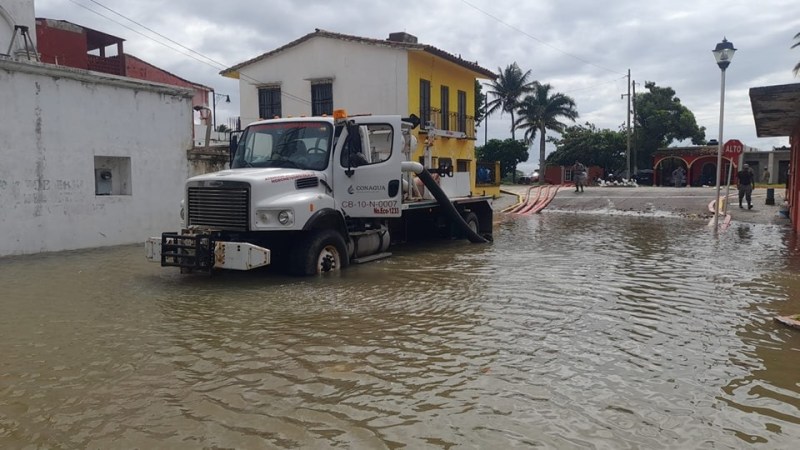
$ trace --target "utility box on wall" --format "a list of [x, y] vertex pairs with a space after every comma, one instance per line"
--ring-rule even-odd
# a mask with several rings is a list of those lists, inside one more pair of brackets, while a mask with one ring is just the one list
[[112, 181], [113, 175], [110, 169], [95, 169], [95, 195], [111, 195], [112, 191]]
[[132, 195], [131, 188], [131, 161], [130, 157], [95, 156], [94, 159], [95, 184], [95, 195]]

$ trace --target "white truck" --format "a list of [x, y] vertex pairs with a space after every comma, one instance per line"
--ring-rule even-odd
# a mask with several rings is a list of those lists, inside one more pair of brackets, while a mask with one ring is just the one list
[[[277, 265], [296, 275], [311, 275], [340, 270], [352, 263], [360, 263], [390, 256], [389, 246], [413, 239], [438, 237], [467, 238], [474, 243], [491, 241], [492, 225], [491, 197], [474, 195], [454, 180], [452, 167], [427, 168], [411, 159], [418, 141], [411, 131], [420, 123], [416, 117], [366, 115], [348, 117], [344, 111], [337, 110], [332, 117], [287, 118], [259, 121], [248, 125], [239, 138], [231, 139], [231, 169], [189, 178], [186, 182], [181, 216], [184, 222], [181, 232], [167, 232], [147, 240], [145, 246], [147, 259], [165, 266], [180, 267], [182, 272], [212, 272], [216, 269], [247, 270], [267, 265]], [[430, 148], [426, 146], [426, 161], [431, 161]]]

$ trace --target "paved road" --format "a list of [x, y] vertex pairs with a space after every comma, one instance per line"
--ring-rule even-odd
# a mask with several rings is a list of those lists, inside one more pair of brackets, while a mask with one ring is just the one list
[[[709, 220], [712, 216], [708, 208], [710, 202], [715, 199], [715, 189], [711, 187], [674, 188], [670, 187], [637, 187], [633, 188], [592, 186], [586, 188], [584, 193], [576, 193], [572, 187], [561, 188], [546, 211], [598, 212], [602, 211], [613, 214], [666, 215]], [[754, 206], [752, 210], [738, 208], [738, 193], [734, 187], [729, 192], [730, 204], [728, 211], [734, 221], [753, 223], [788, 223], [788, 219], [782, 218], [777, 214], [783, 202], [783, 189], [775, 189], [775, 205], [766, 205], [766, 188], [755, 189], [752, 197]], [[501, 189], [511, 197], [506, 203], [513, 203], [513, 194], [523, 199], [531, 186], [515, 185], [504, 185]], [[724, 197], [725, 191], [724, 186], [719, 194]]]

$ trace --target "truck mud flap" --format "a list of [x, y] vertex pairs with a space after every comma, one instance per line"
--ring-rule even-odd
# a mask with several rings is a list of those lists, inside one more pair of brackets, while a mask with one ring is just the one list
[[168, 267], [178, 267], [185, 269], [210, 272], [214, 265], [213, 258], [212, 244], [210, 235], [205, 234], [191, 235], [183, 235], [173, 232], [162, 233], [161, 244], [161, 266]]

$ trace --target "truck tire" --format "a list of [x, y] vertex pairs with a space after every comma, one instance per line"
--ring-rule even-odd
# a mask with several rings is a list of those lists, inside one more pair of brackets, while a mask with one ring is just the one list
[[293, 275], [302, 276], [309, 276], [338, 271], [349, 265], [349, 257], [344, 239], [339, 232], [329, 230], [311, 230], [306, 237], [296, 245], [290, 256], [290, 270]]
[[470, 212], [463, 216], [465, 221], [470, 229], [472, 229], [475, 233], [480, 234], [480, 225], [479, 220], [476, 214], [472, 212]]

